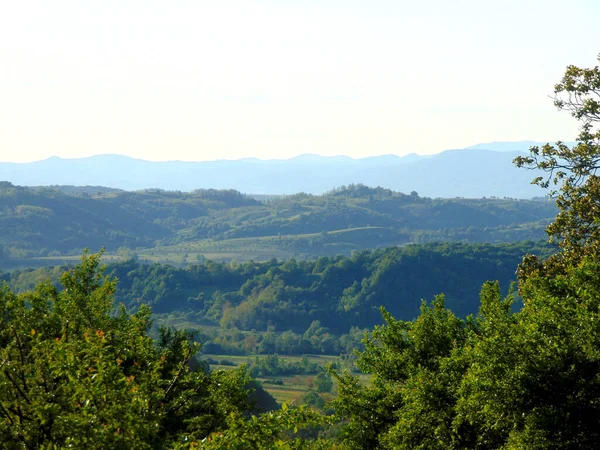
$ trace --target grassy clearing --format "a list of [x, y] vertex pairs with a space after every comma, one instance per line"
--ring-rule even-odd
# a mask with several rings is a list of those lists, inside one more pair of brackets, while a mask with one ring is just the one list
[[[171, 245], [132, 249], [130, 255], [120, 255], [106, 252], [103, 256], [103, 261], [107, 263], [122, 261], [135, 254], [141, 262], [169, 264], [177, 266], [185, 266], [208, 260], [219, 262], [229, 262], [266, 261], [273, 258], [284, 259], [312, 256], [330, 256], [337, 253], [350, 254], [353, 250], [357, 250], [385, 245], [401, 245], [406, 243], [406, 237], [399, 236], [392, 228], [370, 226], [333, 230], [329, 230], [325, 233], [314, 233], [244, 237], [221, 240], [204, 239]], [[71, 265], [77, 263], [82, 256], [78, 255], [35, 257], [12, 261], [6, 268], [35, 267], [51, 265]], [[324, 234], [328, 236], [329, 241], [307, 247], [308, 243], [322, 238]], [[180, 234], [185, 235], [184, 230]]]
[[[287, 243], [295, 241], [304, 243], [323, 237], [322, 233], [309, 233], [305, 234], [275, 235], [264, 236], [234, 238], [222, 240], [205, 240], [185, 242], [175, 245], [161, 246], [137, 251], [138, 255], [141, 260], [181, 265], [182, 264], [192, 264], [203, 258], [220, 262], [228, 262], [234, 260], [242, 262], [249, 261], [265, 261], [272, 258], [285, 259], [297, 256], [295, 252], [286, 247]], [[364, 247], [358, 244], [360, 240], [366, 238], [368, 234], [377, 231], [387, 233], [392, 232], [388, 227], [361, 227], [327, 231], [327, 235], [336, 241], [324, 243], [322, 247], [325, 253], [330, 253], [333, 247], [338, 251], [349, 251]], [[394, 234], [389, 244], [399, 244], [405, 242], [396, 242], [398, 238]], [[314, 247], [314, 251], [320, 252]]]
[[[297, 375], [295, 376], [281, 377], [259, 378], [258, 379], [263, 385], [264, 389], [272, 395], [276, 399], [278, 403], [288, 402], [301, 405], [303, 396], [308, 393], [312, 384], [313, 375]], [[281, 385], [270, 384], [273, 379], [281, 380], [285, 384]]]
[[290, 252], [268, 248], [261, 249], [247, 248], [240, 247], [236, 248], [232, 246], [228, 247], [223, 246], [224, 250], [208, 249], [203, 249], [198, 245], [193, 245], [187, 244], [183, 246], [158, 247], [138, 252], [139, 260], [153, 262], [180, 265], [195, 264], [204, 259], [219, 262], [229, 262], [235, 260], [240, 262], [253, 261], [266, 261], [273, 258], [282, 259], [288, 259], [294, 255]]

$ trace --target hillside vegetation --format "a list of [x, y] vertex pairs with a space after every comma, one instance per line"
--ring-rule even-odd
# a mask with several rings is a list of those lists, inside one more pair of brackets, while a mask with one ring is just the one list
[[[445, 292], [448, 306], [462, 317], [476, 312], [479, 304], [479, 290], [486, 280], [498, 280], [506, 292], [515, 275], [515, 268], [525, 253], [548, 255], [554, 250], [547, 245], [525, 242], [512, 244], [427, 244], [358, 252], [351, 256], [322, 257], [313, 261], [299, 260], [235, 263], [208, 262], [183, 268], [159, 264], [147, 265], [131, 260], [107, 265], [107, 274], [118, 279], [115, 300], [134, 312], [143, 304], [149, 305], [161, 320], [182, 328], [204, 328], [205, 351], [216, 353], [318, 353], [337, 354], [348, 351], [358, 344], [362, 333], [355, 331], [381, 323], [380, 307], [385, 307], [398, 318], [411, 320], [418, 315], [422, 299], [428, 299], [441, 292]], [[49, 267], [35, 270], [14, 271], [3, 276], [16, 291], [26, 291], [45, 279], [57, 280], [62, 269]], [[333, 338], [348, 335], [341, 341]]]
[[30, 189], [3, 182], [0, 186], [0, 260], [9, 265], [24, 259], [78, 255], [86, 247], [97, 250], [104, 246], [112, 254], [128, 249], [139, 253], [141, 258], [157, 261], [184, 262], [183, 257], [199, 259], [205, 254], [211, 260], [242, 260], [350, 254], [353, 250], [428, 241], [501, 242], [542, 238], [544, 229], [556, 212], [555, 206], [547, 202], [504, 199], [433, 199], [420, 197], [415, 191], [408, 195], [381, 188], [352, 185], [318, 196], [302, 194], [272, 198], [265, 203], [233, 190], [199, 190], [188, 193], [153, 190], [130, 192], [98, 188], [95, 194], [90, 188], [59, 187]]

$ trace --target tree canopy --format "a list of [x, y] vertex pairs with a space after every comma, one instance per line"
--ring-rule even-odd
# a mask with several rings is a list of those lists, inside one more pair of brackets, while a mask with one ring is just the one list
[[4, 286], [0, 293], [0, 439], [6, 448], [50, 448], [50, 443], [57, 447], [126, 449], [165, 448], [170, 443], [201, 439], [216, 431], [226, 428], [229, 414], [249, 411], [251, 407], [245, 387], [250, 378], [243, 370], [209, 373], [207, 367], [194, 359], [199, 347], [188, 333], [162, 328], [156, 341], [148, 334], [151, 322], [149, 308], [143, 307], [135, 314], [129, 315], [123, 307], [113, 314], [113, 298], [116, 282], [102, 276], [99, 270], [99, 255], [84, 255], [81, 264], [61, 277], [63, 289], [59, 291], [48, 283], [42, 283], [32, 291], [17, 296]]
[[[600, 67], [582, 68], [574, 66], [568, 66], [562, 79], [555, 87], [554, 102], [558, 109], [567, 111], [581, 123], [576, 145], [570, 147], [563, 142], [531, 148], [530, 155], [516, 158], [515, 163], [520, 167], [544, 170], [548, 175], [535, 178], [533, 182], [545, 188], [552, 187], [551, 193], [555, 195], [558, 212], [556, 220], [546, 229], [550, 239], [560, 245], [563, 251], [542, 265], [550, 270], [557, 270], [565, 259], [576, 260], [590, 254], [600, 254], [600, 177], [597, 172], [600, 167]], [[537, 270], [535, 261], [527, 261], [532, 270]]]

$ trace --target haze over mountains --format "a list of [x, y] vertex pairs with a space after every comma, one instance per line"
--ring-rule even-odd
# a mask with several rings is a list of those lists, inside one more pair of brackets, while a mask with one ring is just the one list
[[252, 194], [288, 194], [300, 192], [319, 194], [340, 186], [359, 183], [371, 186], [381, 186], [399, 192], [417, 192], [423, 197], [465, 197], [478, 198], [486, 196], [528, 198], [545, 194], [537, 187], [530, 184], [534, 174], [529, 171], [515, 168], [511, 161], [518, 155], [527, 152], [530, 146], [543, 143], [523, 141], [480, 144], [457, 150], [449, 150], [433, 155], [423, 156], [412, 153], [405, 156], [386, 155], [355, 159], [344, 156], [327, 157], [307, 154], [284, 160], [261, 160], [254, 158], [197, 162], [170, 161], [166, 162], [151, 162], [118, 155], [101, 155], [76, 159], [64, 159], [57, 157], [30, 163], [0, 163], [0, 179], [27, 186], [54, 185], [103, 186], [128, 190], [151, 188], [187, 191], [202, 188], [233, 189]]

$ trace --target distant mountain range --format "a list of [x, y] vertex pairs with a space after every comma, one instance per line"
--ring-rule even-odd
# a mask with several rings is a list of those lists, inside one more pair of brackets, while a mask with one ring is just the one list
[[530, 183], [535, 174], [530, 171], [515, 168], [511, 161], [517, 156], [527, 152], [530, 146], [543, 143], [528, 141], [479, 144], [459, 150], [448, 150], [435, 155], [422, 156], [413, 153], [405, 156], [387, 155], [356, 159], [344, 156], [328, 157], [313, 155], [301, 155], [287, 160], [261, 160], [253, 158], [198, 162], [153, 162], [117, 155], [104, 155], [75, 159], [64, 159], [57, 157], [30, 163], [0, 163], [0, 179], [19, 185], [32, 186], [64, 185], [85, 186], [103, 186], [128, 190], [151, 188], [187, 191], [203, 188], [235, 189], [244, 193], [270, 195], [302, 192], [320, 194], [339, 186], [360, 183], [370, 186], [380, 186], [404, 193], [415, 191], [421, 196], [434, 197], [465, 197], [478, 198], [486, 196], [525, 198], [544, 195], [544, 191]]

